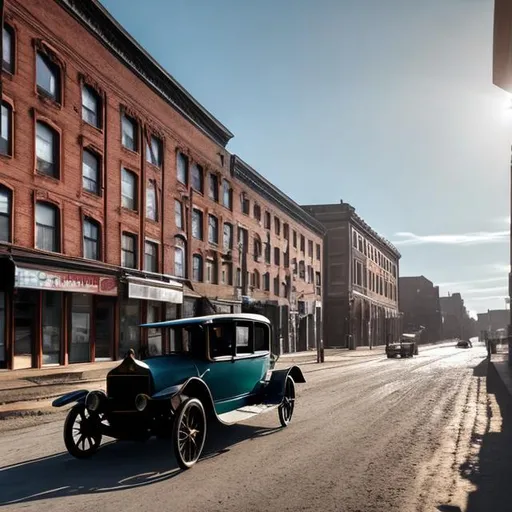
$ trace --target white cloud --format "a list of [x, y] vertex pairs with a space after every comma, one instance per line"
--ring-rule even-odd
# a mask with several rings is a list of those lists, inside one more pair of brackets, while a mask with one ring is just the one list
[[475, 297], [471, 297], [471, 302], [485, 302], [493, 300], [503, 300], [508, 296], [505, 294], [501, 295], [497, 295], [487, 296], [480, 297], [480, 296]]
[[506, 229], [505, 231], [483, 232], [479, 232], [459, 234], [418, 235], [408, 232], [399, 232], [394, 235], [401, 239], [391, 242], [396, 246], [406, 246], [432, 244], [441, 245], [475, 245], [493, 243], [500, 243], [509, 240], [510, 232]]
[[465, 290], [462, 293], [465, 295], [471, 295], [483, 293], [501, 292], [502, 290], [505, 294], [506, 293], [508, 288], [507, 286], [497, 286], [499, 287], [477, 288]]
[[494, 219], [494, 222], [498, 224], [502, 224], [510, 225], [511, 221], [511, 217], [509, 216], [504, 216], [506, 217], [501, 217]]
[[510, 270], [510, 264], [498, 263], [493, 263], [495, 264], [491, 264], [487, 265], [488, 270], [491, 272], [495, 273], [499, 273], [508, 274]]
[[481, 283], [506, 282], [507, 280], [507, 276], [496, 276], [498, 277], [493, 277], [482, 279], [463, 281], [457, 281], [441, 283], [437, 286], [444, 287], [450, 287], [459, 286], [472, 285]]

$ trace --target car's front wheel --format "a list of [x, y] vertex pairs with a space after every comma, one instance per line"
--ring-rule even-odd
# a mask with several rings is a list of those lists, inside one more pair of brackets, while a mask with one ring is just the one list
[[175, 456], [179, 466], [185, 470], [190, 468], [197, 462], [201, 455], [206, 438], [207, 424], [205, 411], [202, 402], [196, 398], [189, 398], [181, 404], [176, 413], [173, 428], [173, 443]]
[[283, 400], [281, 404], [278, 409], [279, 418], [282, 427], [286, 427], [290, 422], [292, 418], [294, 410], [295, 398], [295, 385], [294, 381], [291, 376], [288, 375], [286, 379]]
[[97, 450], [101, 443], [102, 437], [99, 418], [88, 411], [83, 404], [76, 404], [69, 412], [66, 418], [64, 426], [64, 439], [65, 445], [69, 453], [76, 458], [82, 459], [92, 456]]

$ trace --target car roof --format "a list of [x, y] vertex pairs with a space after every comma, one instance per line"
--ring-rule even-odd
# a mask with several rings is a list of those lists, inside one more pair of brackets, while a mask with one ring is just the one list
[[204, 316], [186, 318], [150, 323], [142, 324], [141, 327], [157, 328], [160, 327], [179, 327], [189, 325], [197, 325], [210, 324], [217, 321], [224, 321], [228, 320], [235, 321], [251, 321], [263, 323], [270, 325], [270, 320], [265, 316], [257, 314], [240, 313], [238, 314], [219, 314]]

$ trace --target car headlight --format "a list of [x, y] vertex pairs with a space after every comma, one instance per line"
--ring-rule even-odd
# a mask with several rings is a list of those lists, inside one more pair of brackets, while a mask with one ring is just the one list
[[92, 412], [96, 412], [100, 409], [102, 395], [100, 393], [96, 392], [89, 392], [86, 397], [85, 404], [86, 408]]
[[143, 394], [140, 394], [136, 396], [135, 401], [135, 408], [140, 412], [144, 411], [146, 408], [148, 404], [148, 399], [147, 395]]

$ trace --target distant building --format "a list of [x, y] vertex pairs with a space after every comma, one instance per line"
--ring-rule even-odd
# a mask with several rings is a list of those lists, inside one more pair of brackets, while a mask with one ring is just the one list
[[327, 230], [324, 242], [324, 339], [324, 344], [329, 347], [347, 346], [347, 335], [352, 335], [357, 346], [385, 344], [386, 339], [397, 339], [401, 330], [401, 320], [398, 307], [398, 281], [400, 253], [392, 244], [379, 235], [357, 215], [355, 209], [349, 204], [341, 202], [336, 204], [313, 205], [303, 206], [304, 210], [323, 224]]
[[408, 276], [399, 278], [399, 306], [400, 310], [403, 314], [403, 327], [405, 332], [420, 329], [422, 325], [425, 328], [421, 336], [421, 343], [435, 342], [442, 339], [442, 319], [439, 295], [439, 287], [434, 285], [430, 280], [423, 276]]
[[455, 293], [447, 297], [440, 297], [440, 303], [443, 321], [443, 338], [447, 339], [454, 338], [459, 338], [466, 339], [475, 335], [476, 333], [476, 322], [472, 320], [469, 316], [460, 293]]
[[477, 327], [478, 332], [485, 331], [495, 331], [499, 329], [507, 329], [508, 324], [509, 320], [510, 311], [506, 309], [500, 310], [490, 310], [486, 313], [482, 313], [478, 314]]

